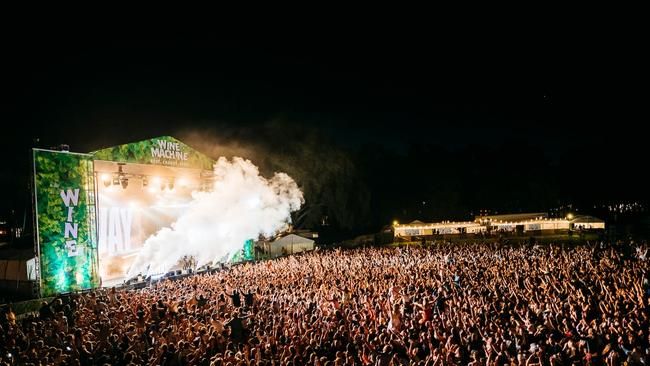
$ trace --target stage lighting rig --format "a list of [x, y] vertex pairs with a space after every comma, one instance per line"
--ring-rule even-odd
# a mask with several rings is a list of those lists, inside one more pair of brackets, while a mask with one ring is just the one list
[[105, 187], [109, 187], [111, 184], [111, 178], [109, 174], [104, 173], [104, 174], [101, 175], [101, 180], [103, 183]]
[[126, 189], [128, 185], [128, 179], [125, 174], [123, 170], [123, 165], [124, 167], [125, 163], [118, 163], [118, 171], [117, 175], [113, 180], [113, 184], [118, 185], [116, 184], [121, 184], [122, 188]]

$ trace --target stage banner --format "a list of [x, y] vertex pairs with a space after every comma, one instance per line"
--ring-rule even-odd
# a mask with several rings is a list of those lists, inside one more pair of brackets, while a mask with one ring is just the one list
[[255, 259], [254, 252], [254, 240], [250, 239], [245, 242], [242, 248], [233, 254], [230, 260], [231, 263], [238, 263], [244, 261], [250, 261]]
[[92, 153], [96, 160], [101, 160], [128, 163], [158, 165], [185, 168], [189, 168], [209, 170], [213, 169], [214, 160], [190, 147], [184, 143], [170, 136], [164, 136], [156, 138], [112, 147], [96, 151]]
[[46, 297], [61, 293], [95, 288], [100, 286], [98, 265], [94, 177], [93, 176], [93, 155], [33, 149], [36, 226], [36, 242], [39, 264], [37, 265], [41, 296]]

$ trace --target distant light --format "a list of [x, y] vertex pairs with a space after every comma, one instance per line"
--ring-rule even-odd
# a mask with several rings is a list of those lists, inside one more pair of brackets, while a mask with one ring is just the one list
[[570, 213], [568, 214], [567, 215], [567, 219], [572, 220], [574, 217], [575, 216], [571, 213]]
[[396, 220], [393, 221], [393, 226], [395, 226], [399, 225], [399, 222]]
[[100, 179], [101, 179], [104, 184], [105, 187], [109, 187], [111, 184], [111, 178], [109, 174], [103, 173], [105, 174], [102, 174]]

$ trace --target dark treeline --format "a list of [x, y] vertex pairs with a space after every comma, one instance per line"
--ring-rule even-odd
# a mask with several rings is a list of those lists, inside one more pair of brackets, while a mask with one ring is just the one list
[[[641, 180], [635, 178], [633, 166], [623, 161], [613, 162], [604, 148], [581, 143], [579, 151], [568, 148], [561, 154], [552, 157], [539, 146], [512, 139], [490, 145], [477, 143], [451, 148], [438, 144], [412, 143], [403, 150], [393, 148], [388, 140], [384, 144], [367, 142], [358, 146], [343, 146], [324, 130], [280, 120], [275, 120], [249, 129], [216, 128], [212, 134], [180, 133], [180, 139], [213, 156], [243, 156], [251, 159], [265, 175], [282, 170], [294, 177], [305, 193], [306, 204], [293, 218], [298, 227], [320, 228], [324, 222], [332, 229], [355, 233], [374, 231], [397, 220], [401, 222], [440, 220], [469, 220], [483, 208], [493, 213], [546, 212], [554, 208], [570, 205], [572, 209], [581, 208], [586, 213], [599, 213], [593, 205], [621, 200], [629, 202], [644, 198]], [[632, 146], [629, 155], [637, 154], [638, 146]], [[607, 168], [615, 165], [614, 171]]]

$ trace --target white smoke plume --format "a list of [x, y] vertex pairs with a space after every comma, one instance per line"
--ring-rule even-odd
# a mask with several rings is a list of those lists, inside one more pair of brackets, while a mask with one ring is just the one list
[[275, 173], [271, 179], [267, 179], [260, 175], [258, 169], [251, 161], [236, 157], [231, 161], [222, 157], [214, 164], [215, 183], [211, 192], [193, 192], [191, 202], [186, 212], [168, 228], [164, 228], [147, 239], [129, 271], [129, 277], [142, 273], [147, 273], [164, 265], [170, 268], [186, 255], [193, 255], [199, 266], [217, 260], [234, 251], [241, 249], [246, 240], [256, 239], [261, 235], [269, 237], [286, 228], [291, 219], [290, 213], [299, 209], [304, 201], [303, 194], [293, 179], [285, 173]]

